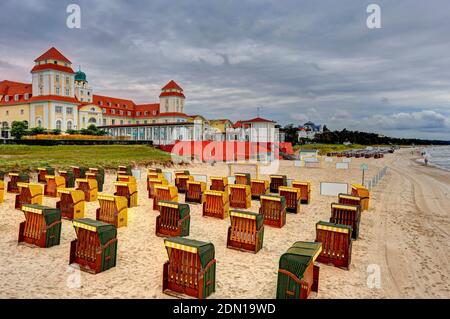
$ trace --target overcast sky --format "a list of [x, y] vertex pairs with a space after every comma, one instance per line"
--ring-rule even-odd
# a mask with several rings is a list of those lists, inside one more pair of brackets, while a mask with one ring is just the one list
[[[331, 130], [344, 128], [380, 132], [391, 136], [450, 139], [450, 0], [412, 0], [380, 1], [346, 0], [314, 1], [216, 0], [88, 1], [2, 0], [0, 8], [0, 79], [31, 82], [30, 72], [35, 58], [54, 45], [71, 60], [76, 68], [80, 64], [96, 94], [132, 99], [138, 103], [158, 102], [159, 89], [172, 78], [185, 89], [187, 114], [202, 114], [207, 118], [249, 119], [255, 117], [260, 106], [260, 116], [275, 120], [281, 124], [302, 124], [308, 120], [318, 123], [326, 123]], [[66, 8], [71, 2], [81, 6], [81, 29], [66, 28]], [[381, 29], [368, 29], [366, 8], [372, 2], [381, 6]]]

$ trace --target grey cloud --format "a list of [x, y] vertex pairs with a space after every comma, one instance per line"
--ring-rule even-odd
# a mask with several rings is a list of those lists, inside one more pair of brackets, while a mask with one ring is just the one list
[[[292, 123], [301, 124], [304, 118], [326, 124], [330, 128], [365, 128], [397, 136], [407, 135], [450, 139], [447, 127], [438, 124], [447, 123], [450, 106], [450, 66], [448, 32], [450, 28], [450, 2], [443, 0], [426, 3], [418, 0], [404, 1], [377, 0], [382, 9], [382, 29], [370, 30], [365, 27], [367, 1], [344, 0], [340, 1], [308, 1], [288, 0], [208, 1], [188, 0], [167, 2], [162, 0], [144, 1], [76, 1], [82, 7], [82, 29], [73, 31], [65, 27], [67, 3], [62, 1], [3, 0], [0, 27], [3, 31], [0, 46], [0, 60], [13, 65], [1, 65], [1, 75], [28, 82], [33, 59], [50, 46], [58, 46], [76, 65], [81, 64], [96, 92], [146, 102], [156, 101], [161, 86], [173, 78], [185, 88], [188, 113], [203, 114], [207, 117], [229, 117], [234, 120], [256, 116], [256, 107], [263, 107], [261, 115], [278, 121], [282, 124]], [[403, 128], [395, 123], [405, 120], [400, 114], [415, 114], [407, 117], [412, 127]], [[446, 119], [435, 118], [427, 111], [439, 114]], [[436, 126], [432, 130], [425, 123]]]

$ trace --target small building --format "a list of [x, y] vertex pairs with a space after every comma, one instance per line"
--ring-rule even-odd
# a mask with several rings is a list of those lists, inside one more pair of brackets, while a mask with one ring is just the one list
[[299, 127], [297, 132], [298, 140], [299, 141], [303, 138], [309, 139], [313, 139], [314, 138], [316, 134], [324, 132], [323, 131], [323, 126], [321, 125], [317, 125], [312, 122], [308, 122], [301, 126]]

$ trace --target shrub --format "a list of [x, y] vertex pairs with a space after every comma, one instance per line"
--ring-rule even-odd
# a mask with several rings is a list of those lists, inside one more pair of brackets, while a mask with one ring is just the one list
[[27, 134], [27, 129], [28, 127], [26, 122], [22, 121], [14, 121], [12, 122], [11, 131], [11, 136], [15, 137], [14, 138], [19, 140], [20, 139]]

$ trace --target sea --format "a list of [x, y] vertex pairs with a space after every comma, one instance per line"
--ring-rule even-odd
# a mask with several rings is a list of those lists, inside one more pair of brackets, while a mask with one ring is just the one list
[[423, 149], [423, 150], [426, 154], [425, 155], [428, 159], [430, 165], [443, 169], [450, 171], [450, 146], [437, 146], [435, 147], [428, 147]]

